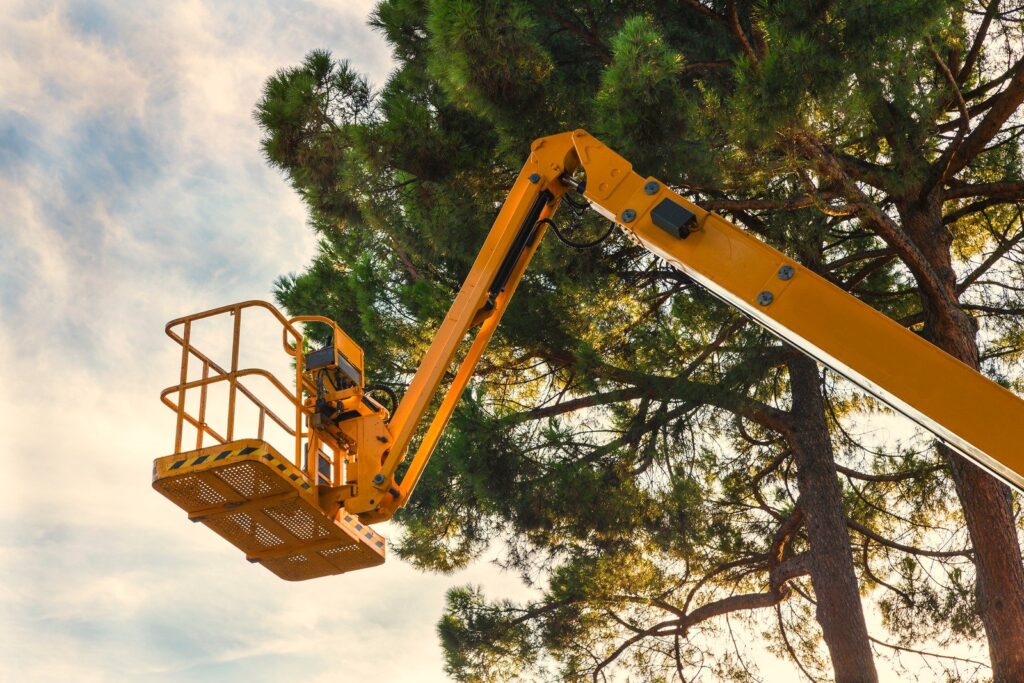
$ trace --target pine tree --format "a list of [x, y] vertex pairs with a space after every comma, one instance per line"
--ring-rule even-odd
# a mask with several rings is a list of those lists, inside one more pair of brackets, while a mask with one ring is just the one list
[[[269, 161], [284, 169], [309, 205], [321, 252], [306, 273], [281, 280], [278, 297], [293, 313], [329, 313], [363, 344], [377, 380], [401, 386], [429, 340], [533, 138], [567, 128], [588, 127], [646, 174], [657, 175], [744, 226], [944, 348], [1009, 380], [1021, 347], [1019, 265], [1020, 150], [1012, 117], [1024, 94], [1019, 27], [1000, 3], [802, 3], [516, 2], [384, 0], [371, 20], [393, 46], [399, 68], [380, 92], [324, 51], [271, 79], [257, 112]], [[548, 586], [534, 605], [490, 604], [478, 590], [454, 589], [440, 631], [454, 676], [466, 680], [514, 678], [525, 670], [556, 666], [563, 678], [594, 676], [614, 662], [654, 678], [708, 666], [730, 680], [745, 674], [748, 664], [712, 640], [725, 615], [763, 625], [766, 607], [777, 627], [766, 637], [808, 674], [824, 672], [805, 615], [814, 611], [837, 681], [875, 680], [874, 666], [857, 584], [875, 588], [891, 632], [906, 646], [937, 634], [973, 638], [981, 615], [996, 680], [1020, 680], [1020, 557], [1007, 492], [947, 453], [973, 550], [929, 548], [937, 522], [960, 523], [947, 471], [922, 449], [892, 453], [872, 470], [849, 424], [871, 404], [738, 317], [630, 243], [613, 239], [584, 256], [553, 241], [543, 246], [508, 313], [472, 392], [464, 399], [412, 504], [402, 513], [402, 555], [441, 572], [476, 559], [497, 535], [509, 543], [508, 565]], [[978, 352], [975, 319], [985, 326], [987, 348]], [[974, 602], [971, 558], [977, 566], [981, 600]], [[581, 235], [603, 230], [585, 218]]]

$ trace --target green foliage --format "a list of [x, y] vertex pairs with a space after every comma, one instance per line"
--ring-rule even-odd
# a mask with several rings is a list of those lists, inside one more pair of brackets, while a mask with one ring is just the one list
[[263, 141], [263, 150], [269, 162], [288, 171], [294, 185], [313, 207], [337, 220], [346, 221], [355, 216], [358, 204], [350, 195], [355, 188], [337, 188], [336, 181], [352, 174], [360, 164], [357, 145], [362, 124], [372, 115], [370, 90], [365, 78], [353, 71], [347, 62], [334, 62], [327, 51], [314, 51], [309, 54], [301, 67], [280, 72], [268, 81], [257, 109], [257, 120], [268, 134]]
[[[913, 196], [949, 143], [956, 106], [928, 47], [953, 58], [969, 49], [974, 29], [960, 2], [735, 2], [742, 41], [727, 13], [733, 2], [681, 3], [665, 0], [601, 1], [382, 0], [370, 20], [392, 46], [397, 68], [377, 91], [345, 62], [320, 51], [269, 79], [257, 110], [267, 160], [286, 174], [306, 203], [321, 244], [306, 271], [277, 281], [277, 298], [291, 313], [322, 313], [335, 319], [365, 348], [371, 379], [402, 390], [445, 313], [534, 137], [584, 127], [631, 160], [639, 173], [657, 175], [700, 202], [733, 201], [723, 211], [749, 230], [896, 319], [921, 321], [921, 298], [913, 269], [896, 257], [839, 186], [794, 142], [800, 133], [813, 135], [862, 176], [857, 189], [894, 220], [902, 220], [921, 198]], [[790, 350], [618, 235], [583, 255], [550, 238], [542, 245], [409, 505], [395, 518], [403, 530], [398, 555], [424, 569], [449, 573], [490, 554], [540, 588], [538, 600], [524, 605], [489, 600], [479, 588], [453, 588], [439, 629], [449, 673], [458, 680], [585, 680], [634, 632], [732, 595], [766, 591], [773, 538], [798, 505], [793, 466], [784, 437], [750, 418], [750, 403], [788, 410], [793, 398], [785, 368]], [[862, 417], [885, 411], [832, 379], [825, 385], [836, 459], [854, 475], [843, 476], [845, 514], [877, 535], [910, 544], [959, 548], [967, 544], [951, 483], [922, 444], [874, 443], [854, 428]], [[972, 566], [962, 557], [925, 559], [854, 535], [855, 561], [867, 598], [881, 609], [893, 640], [979, 638]], [[681, 668], [729, 680], [756, 680], [744, 656], [730, 646], [720, 620], [707, 620], [681, 634], [652, 636], [616, 660], [639, 680], [664, 680]], [[807, 580], [780, 609], [734, 613], [728, 621], [819, 675], [828, 675]], [[927, 245], [947, 238], [962, 278], [1011, 236], [1018, 215], [1012, 203], [971, 211], [977, 197], [940, 205], [951, 219], [929, 234]], [[1019, 314], [985, 314], [986, 370], [1008, 383], [1019, 382], [1024, 338]], [[1022, 178], [1020, 145], [1013, 138], [982, 153], [960, 176], [960, 182], [985, 183]], [[989, 310], [1021, 310], [1019, 290], [988, 284], [969, 288], [963, 299]], [[965, 91], [1001, 69], [985, 50], [979, 68], [964, 77]], [[1000, 262], [993, 278], [1006, 283], [1024, 279], [1019, 260]], [[813, 551], [803, 529], [784, 548], [784, 559]], [[604, 227], [588, 217], [586, 235]]]
[[653, 19], [640, 16], [628, 19], [612, 41], [612, 62], [603, 73], [601, 89], [597, 96], [598, 125], [604, 133], [624, 143], [618, 151], [640, 168], [672, 168], [671, 160], [679, 152], [678, 145], [664, 146], [651, 145], [650, 141], [676, 137], [684, 140], [688, 137], [686, 125], [693, 115], [685, 90], [679, 86], [684, 64], [684, 57], [668, 45]]
[[[428, 32], [431, 37], [430, 72], [454, 103], [463, 105], [498, 125], [522, 132], [529, 131], [534, 118], [544, 105], [544, 83], [554, 69], [551, 57], [534, 36], [537, 26], [525, 4], [517, 1], [476, 3], [465, 0], [432, 0], [429, 4]], [[515, 116], [506, 116], [511, 111], [515, 111]]]
[[507, 602], [494, 606], [487, 605], [478, 588], [455, 588], [448, 592], [446, 613], [437, 628], [445, 651], [446, 670], [455, 680], [470, 683], [517, 680], [536, 660], [536, 648], [525, 620], [514, 616], [514, 604]]

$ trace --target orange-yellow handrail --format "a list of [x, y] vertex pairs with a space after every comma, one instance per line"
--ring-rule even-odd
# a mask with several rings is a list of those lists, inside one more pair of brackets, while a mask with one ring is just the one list
[[[179, 383], [163, 390], [159, 398], [176, 414], [175, 454], [182, 452], [183, 427], [186, 423], [197, 429], [196, 448], [201, 448], [204, 434], [209, 435], [221, 444], [233, 440], [237, 397], [240, 393], [258, 408], [258, 436], [262, 438], [267, 416], [295, 440], [294, 462], [300, 467], [303, 439], [310, 435], [303, 428], [302, 423], [306, 413], [303, 403], [302, 356], [292, 350], [302, 348], [304, 336], [277, 308], [264, 301], [249, 300], [212, 309], [172, 320], [165, 327], [165, 333], [182, 347], [182, 355]], [[295, 390], [287, 388], [278, 378], [268, 371], [256, 368], [238, 368], [241, 331], [241, 311], [250, 308], [267, 310], [282, 327], [282, 346], [287, 354], [297, 357]], [[233, 318], [233, 326], [230, 369], [226, 369], [194, 346], [191, 341], [192, 325], [196, 322], [223, 314], [230, 314]], [[294, 423], [290, 424], [275, 413], [248, 388], [239, 382], [242, 377], [258, 376], [268, 380], [295, 408]], [[220, 382], [227, 382], [229, 387], [225, 434], [221, 433], [206, 423], [207, 391], [210, 386]], [[194, 417], [185, 406], [186, 392], [197, 387], [200, 391], [199, 415]], [[202, 363], [202, 378], [188, 381], [189, 358], [194, 358]], [[169, 397], [176, 392], [177, 402]], [[180, 335], [175, 329], [179, 327], [184, 328]], [[294, 341], [294, 346], [289, 343], [289, 335]], [[217, 374], [210, 377], [210, 370]]]

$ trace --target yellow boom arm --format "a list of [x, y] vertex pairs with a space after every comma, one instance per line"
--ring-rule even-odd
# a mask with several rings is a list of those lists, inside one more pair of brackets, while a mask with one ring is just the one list
[[659, 181], [634, 174], [631, 164], [581, 129], [537, 140], [473, 267], [390, 423], [394, 439], [381, 471], [389, 482], [463, 338], [478, 323], [476, 336], [398, 487], [378, 514], [386, 518], [410, 496], [454, 408], [547, 227], [538, 221], [552, 216], [572, 174], [582, 170], [586, 181], [581, 191], [597, 211], [620, 225], [633, 239], [760, 324], [909, 417], [992, 474], [1018, 488], [1024, 488], [1024, 450], [1007, 425], [1024, 424], [1024, 402], [1015, 395], [771, 247], [718, 216], [686, 200]]

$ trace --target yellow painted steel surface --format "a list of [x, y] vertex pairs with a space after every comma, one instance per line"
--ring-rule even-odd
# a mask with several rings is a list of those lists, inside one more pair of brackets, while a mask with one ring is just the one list
[[[1024, 424], [1024, 402], [1020, 398], [721, 217], [686, 200], [656, 179], [638, 176], [629, 163], [585, 131], [579, 130], [539, 139], [532, 144], [531, 153], [493, 227], [483, 250], [443, 325], [449, 334], [436, 339], [410, 388], [416, 399], [404, 400], [396, 414], [405, 433], [412, 434], [470, 324], [483, 320], [474, 342], [399, 487], [403, 496], [386, 502], [383, 518], [407, 500], [446, 422], [496, 326], [508, 297], [489, 311], [481, 311], [480, 284], [496, 273], [494, 251], [507, 244], [524, 209], [541, 192], [548, 191], [552, 198], [544, 217], [550, 216], [567, 189], [564, 175], [582, 171], [586, 179], [584, 194], [595, 210], [618, 223], [628, 237], [663, 259], [771, 331], [907, 415], [986, 470], [1018, 488], [1024, 488], [1024, 454], [1013, 426]], [[696, 230], [683, 240], [653, 224], [651, 210], [667, 198], [696, 215]], [[512, 277], [510, 295], [536, 249], [536, 243], [522, 254]], [[406, 453], [396, 448], [385, 463], [384, 473], [391, 475]], [[463, 296], [469, 288], [474, 296]]]
[[336, 521], [329, 518], [319, 509], [316, 490], [306, 475], [265, 442], [250, 438], [156, 459], [152, 487], [187, 512], [191, 521], [202, 523], [244, 552], [249, 561], [258, 562], [281, 578], [291, 581], [305, 580], [380, 565], [385, 561], [385, 540], [351, 515], [342, 515]]
[[[700, 208], [659, 183], [657, 194], [648, 194], [643, 187], [656, 179], [642, 177], [632, 171], [630, 164], [584, 131], [575, 131], [571, 139], [588, 177], [586, 196], [618, 220], [639, 243], [785, 339], [921, 424], [986, 470], [1018, 488], [1024, 488], [1024, 456], [1019, 429], [1024, 423], [1024, 402], [1019, 397], [721, 217]], [[685, 239], [676, 238], [652, 223], [649, 210], [666, 197], [695, 213], [700, 229]], [[790, 279], [779, 278], [783, 265], [793, 269]], [[631, 208], [637, 217], [624, 223], [622, 213]], [[767, 305], [758, 301], [763, 292], [772, 294]]]

